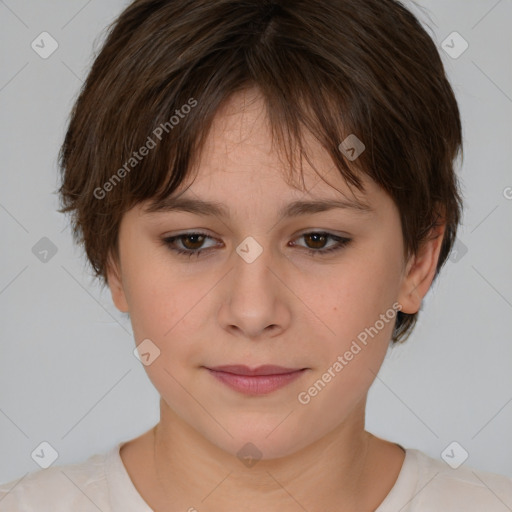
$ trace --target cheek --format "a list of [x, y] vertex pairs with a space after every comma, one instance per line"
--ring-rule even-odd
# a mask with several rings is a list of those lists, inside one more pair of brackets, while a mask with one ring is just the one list
[[[352, 410], [365, 396], [381, 366], [386, 354], [396, 318], [396, 310], [393, 306], [394, 300], [390, 293], [388, 298], [375, 291], [375, 282], [365, 283], [371, 285], [360, 293], [358, 288], [350, 286], [346, 280], [347, 288], [336, 296], [338, 306], [331, 307], [331, 314], [326, 320], [335, 334], [323, 337], [322, 347], [319, 351], [315, 371], [301, 390], [302, 394], [298, 398], [299, 403], [305, 405], [312, 416], [322, 416], [328, 424], [339, 422], [340, 416]], [[357, 280], [353, 283], [359, 286], [362, 282]]]
[[378, 259], [361, 257], [355, 260], [333, 279], [336, 284], [330, 286], [330, 297], [326, 298], [321, 311], [330, 311], [329, 323], [336, 327], [336, 330], [352, 337], [365, 328], [375, 323], [393, 304], [398, 296], [399, 280], [398, 266], [392, 258], [382, 258]]
[[329, 287], [330, 292], [317, 305], [317, 310], [326, 312], [321, 316], [330, 328], [332, 334], [323, 338], [328, 341], [325, 353], [329, 354], [329, 360], [324, 362], [328, 369], [335, 361], [338, 356], [342, 355], [343, 379], [337, 379], [363, 385], [373, 378], [372, 372], [377, 373], [387, 350], [396, 319], [397, 308], [396, 303], [399, 289], [401, 264], [400, 255], [400, 245], [394, 247], [381, 243], [353, 258], [333, 278]]
[[130, 309], [130, 315], [136, 341], [147, 338], [163, 341], [165, 333], [167, 333], [181, 316], [180, 312], [186, 299], [187, 287], [183, 286], [178, 277], [169, 271], [168, 265], [147, 254], [141, 254], [135, 253], [126, 267], [125, 291]]
[[359, 287], [354, 287], [357, 299], [360, 303], [366, 303], [367, 308], [374, 316], [384, 312], [381, 307], [389, 308], [396, 299], [400, 287], [402, 262], [402, 243], [399, 231], [387, 230], [383, 229], [379, 236], [374, 242], [355, 263], [354, 275], [357, 275], [357, 279], [360, 283]]
[[168, 263], [149, 259], [137, 266], [137, 271], [131, 273], [128, 283], [131, 323], [137, 344], [148, 338], [160, 349], [160, 357], [155, 363], [156, 367], [164, 366], [170, 370], [175, 371], [187, 361], [193, 366], [205, 355], [201, 352], [201, 346], [193, 341], [198, 333], [204, 333], [206, 329], [204, 325], [210, 318], [208, 294], [214, 286], [210, 279], [196, 279], [171, 270]]

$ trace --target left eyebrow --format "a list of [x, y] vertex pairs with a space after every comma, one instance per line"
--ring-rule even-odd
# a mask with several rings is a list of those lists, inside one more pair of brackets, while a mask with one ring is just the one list
[[[229, 218], [229, 211], [223, 203], [198, 199], [182, 197], [167, 197], [160, 201], [155, 202], [145, 209], [145, 213], [167, 212], [174, 211], [182, 211], [204, 216], [216, 216], [222, 218]], [[295, 201], [286, 205], [278, 212], [279, 219], [318, 213], [335, 209], [346, 209], [355, 211], [364, 214], [374, 213], [374, 209], [367, 204], [357, 200], [342, 199], [344, 200], [325, 200]]]

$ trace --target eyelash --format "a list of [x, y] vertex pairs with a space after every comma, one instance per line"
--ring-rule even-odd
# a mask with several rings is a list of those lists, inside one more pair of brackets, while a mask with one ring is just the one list
[[[176, 240], [178, 240], [199, 235], [205, 237], [205, 241], [213, 238], [204, 233], [198, 232], [188, 232], [176, 236], [168, 237], [162, 239], [163, 244], [171, 250], [179, 255], [190, 257], [195, 256], [199, 257], [201, 253], [206, 252], [213, 248], [193, 250], [185, 250], [177, 248], [173, 245]], [[304, 248], [304, 250], [313, 256], [324, 255], [338, 251], [347, 246], [353, 239], [338, 236], [325, 232], [307, 232], [299, 236], [299, 238], [309, 235], [319, 235], [324, 236], [337, 242], [336, 244], [327, 249], [314, 249]]]

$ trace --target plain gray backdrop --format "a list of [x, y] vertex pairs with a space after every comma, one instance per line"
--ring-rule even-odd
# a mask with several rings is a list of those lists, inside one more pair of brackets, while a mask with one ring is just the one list
[[[0, 68], [1, 154], [0, 220], [2, 245], [0, 273], [0, 483], [39, 469], [31, 454], [45, 440], [59, 453], [54, 465], [77, 462], [140, 434], [159, 421], [158, 395], [133, 352], [135, 345], [129, 323], [114, 307], [108, 290], [102, 292], [92, 278], [81, 249], [73, 245], [67, 218], [57, 212], [57, 153], [62, 141], [70, 110], [104, 35], [103, 30], [129, 2], [118, 0], [0, 0], [2, 64]], [[371, 432], [437, 458], [454, 442], [448, 452], [459, 458], [468, 453], [467, 466], [512, 476], [512, 273], [511, 269], [512, 239], [512, 57], [512, 0], [419, 0], [422, 8], [406, 3], [423, 22], [437, 44], [460, 105], [464, 131], [465, 159], [458, 167], [465, 203], [465, 212], [456, 248], [425, 300], [416, 330], [404, 345], [391, 350], [369, 394], [367, 427]], [[51, 40], [40, 33], [47, 32], [59, 47], [45, 59], [39, 53], [51, 50]], [[45, 38], [37, 53], [30, 45]]]

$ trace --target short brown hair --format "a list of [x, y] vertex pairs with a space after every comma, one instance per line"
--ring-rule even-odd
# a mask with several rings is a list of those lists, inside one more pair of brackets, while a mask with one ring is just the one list
[[[349, 186], [364, 190], [357, 173], [365, 173], [387, 192], [399, 208], [406, 256], [414, 254], [436, 224], [444, 220], [446, 227], [436, 271], [436, 277], [451, 251], [463, 208], [453, 164], [457, 155], [462, 153], [461, 123], [457, 103], [435, 44], [414, 15], [396, 0], [136, 0], [114, 21], [75, 104], [59, 157], [62, 179], [60, 188], [61, 212], [72, 212], [73, 239], [82, 244], [96, 276], [107, 285], [106, 268], [110, 254], [118, 261], [118, 230], [123, 213], [138, 203], [150, 199], [156, 203], [173, 192], [187, 179], [205, 140], [216, 111], [234, 93], [248, 87], [257, 87], [263, 95], [274, 136], [286, 151], [291, 170], [297, 154], [310, 162], [303, 145], [302, 131], [307, 128], [326, 149]], [[406, 340], [416, 321], [417, 314], [398, 313], [392, 338], [394, 342]], [[338, 147], [349, 134], [355, 134], [367, 147], [355, 162], [350, 162]], [[133, 157], [143, 147], [150, 148], [141, 159]]]

